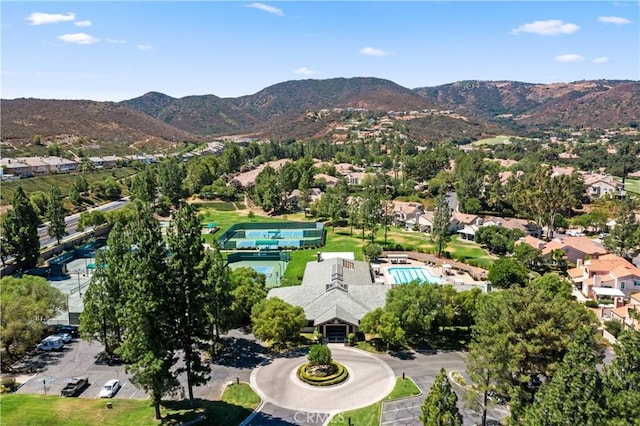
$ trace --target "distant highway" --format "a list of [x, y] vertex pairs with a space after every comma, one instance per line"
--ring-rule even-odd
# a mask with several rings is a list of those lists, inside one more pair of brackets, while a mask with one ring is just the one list
[[[79, 212], [65, 218], [67, 235], [63, 239], [68, 239], [80, 234], [77, 230], [80, 214]], [[89, 211], [93, 210], [110, 211], [118, 209], [123, 207], [130, 202], [130, 198], [126, 197], [119, 200], [102, 205], [88, 210]], [[47, 224], [45, 223], [38, 228], [38, 233], [40, 240], [40, 247], [43, 248], [57, 243], [56, 239], [49, 236], [47, 232]]]

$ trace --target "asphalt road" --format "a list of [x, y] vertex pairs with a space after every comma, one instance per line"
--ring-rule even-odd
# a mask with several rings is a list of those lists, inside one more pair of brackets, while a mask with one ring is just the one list
[[[79, 213], [65, 217], [67, 235], [64, 239], [72, 238], [80, 234], [82, 232], [77, 231], [78, 224], [80, 216], [80, 213]], [[57, 243], [56, 239], [49, 236], [47, 232], [47, 228], [46, 223], [38, 228], [38, 233], [40, 240], [40, 247], [43, 248]], [[123, 198], [123, 199], [105, 204], [89, 210], [100, 210], [105, 212], [119, 209], [131, 201], [127, 198]]]

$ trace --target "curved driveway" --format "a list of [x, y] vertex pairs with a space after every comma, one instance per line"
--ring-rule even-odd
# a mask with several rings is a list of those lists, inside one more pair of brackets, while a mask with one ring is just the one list
[[265, 403], [271, 403], [278, 406], [294, 410], [312, 412], [339, 412], [363, 407], [381, 399], [391, 392], [395, 384], [395, 377], [393, 371], [385, 362], [370, 354], [359, 350], [331, 345], [333, 359], [341, 363], [348, 369], [350, 374], [348, 380], [340, 385], [328, 387], [317, 387], [306, 384], [297, 379], [296, 374], [298, 367], [307, 361], [304, 355], [274, 359], [270, 364], [254, 369], [250, 378], [251, 385]]

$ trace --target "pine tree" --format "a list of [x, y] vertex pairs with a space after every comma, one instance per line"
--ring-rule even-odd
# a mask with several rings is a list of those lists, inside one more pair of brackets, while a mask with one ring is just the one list
[[2, 225], [2, 236], [1, 247], [3, 260], [9, 256], [14, 256], [16, 262], [20, 269], [28, 269], [36, 266], [40, 252], [40, 243], [38, 233], [39, 218], [33, 206], [21, 187], [18, 187], [14, 193], [12, 204], [12, 209], [7, 212], [6, 218]]
[[128, 263], [128, 276], [125, 280], [126, 301], [122, 311], [123, 323], [127, 325], [124, 341], [117, 352], [132, 363], [126, 366], [126, 371], [132, 375], [132, 383], [143, 388], [150, 396], [155, 408], [155, 417], [161, 419], [160, 406], [163, 396], [174, 392], [180, 387], [173, 368], [177, 360], [175, 356], [175, 323], [171, 313], [174, 309], [172, 297], [173, 291], [166, 264], [167, 254], [158, 223], [147, 206], [138, 205], [138, 219], [131, 224], [129, 231], [131, 246]]
[[434, 213], [431, 235], [432, 241], [436, 244], [437, 256], [442, 256], [445, 247], [450, 238], [450, 234], [449, 229], [451, 217], [451, 212], [447, 200], [442, 196], [438, 196], [436, 199], [436, 209]]
[[47, 227], [48, 233], [51, 237], [56, 238], [58, 244], [60, 244], [60, 240], [67, 235], [65, 218], [66, 214], [66, 211], [63, 205], [63, 197], [58, 186], [54, 184], [51, 188], [49, 196], [49, 201], [46, 213], [46, 217], [49, 222], [48, 229]]
[[596, 367], [596, 355], [593, 349], [595, 343], [591, 328], [581, 327], [575, 331], [573, 340], [569, 345], [568, 351], [556, 373], [548, 384], [543, 385], [539, 392], [533, 405], [529, 407], [522, 421], [523, 425], [537, 426], [541, 425], [558, 426], [572, 424], [590, 426], [606, 424], [601, 406], [602, 390], [600, 377]]
[[640, 241], [640, 224], [636, 221], [633, 201], [627, 200], [623, 202], [620, 212], [616, 218], [615, 225], [608, 236], [604, 239], [603, 243], [606, 249], [615, 254], [631, 259], [638, 253]]
[[425, 426], [462, 426], [462, 417], [458, 410], [457, 403], [458, 398], [452, 389], [445, 370], [441, 369], [434, 382], [421, 408], [421, 412], [420, 419]]
[[[236, 317], [234, 310], [234, 298], [232, 292], [233, 287], [229, 270], [226, 266], [218, 245], [215, 241], [211, 244], [211, 249], [207, 251], [205, 259], [205, 274], [204, 282], [207, 308], [206, 307], [209, 324], [210, 336], [212, 344], [212, 353], [215, 353], [216, 343], [220, 341], [220, 334], [228, 331], [234, 324]], [[259, 285], [259, 283], [251, 281], [253, 285]], [[263, 291], [263, 298], [267, 293]]]
[[615, 356], [611, 364], [605, 367], [603, 378], [604, 395], [606, 400], [607, 418], [611, 425], [621, 426], [626, 425], [640, 426], [640, 332], [630, 329], [622, 332], [618, 337], [618, 342], [615, 346]]
[[80, 331], [85, 338], [95, 339], [102, 342], [108, 355], [112, 355], [122, 342], [126, 323], [122, 322], [123, 314], [123, 307], [126, 302], [126, 281], [130, 279], [129, 266], [131, 243], [121, 223], [116, 223], [110, 233], [107, 243], [107, 250], [99, 250], [95, 261], [97, 268], [90, 285], [84, 297], [84, 308], [80, 318]]
[[167, 233], [168, 237], [170, 287], [172, 291], [172, 320], [175, 324], [174, 337], [178, 347], [183, 352], [184, 368], [187, 375], [187, 385], [189, 401], [193, 404], [193, 385], [206, 383], [206, 376], [210, 369], [201, 362], [201, 352], [198, 343], [208, 338], [208, 320], [207, 303], [208, 297], [203, 268], [205, 256], [201, 232], [201, 225], [191, 204], [183, 204], [174, 214], [174, 219], [171, 223]]

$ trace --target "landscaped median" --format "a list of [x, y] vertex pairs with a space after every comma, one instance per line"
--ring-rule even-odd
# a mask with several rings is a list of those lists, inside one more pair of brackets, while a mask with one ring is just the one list
[[345, 381], [349, 375], [348, 370], [341, 364], [334, 361], [331, 364], [334, 370], [331, 374], [325, 375], [317, 375], [311, 374], [309, 369], [313, 367], [308, 363], [301, 365], [297, 373], [299, 379], [308, 384], [315, 386], [330, 386], [339, 384]]
[[[105, 399], [81, 398], [61, 398], [57, 396], [28, 395], [24, 394], [9, 394], [0, 396], [1, 423], [6, 425], [53, 426], [89, 426], [100, 424], [135, 426], [160, 425], [161, 421], [153, 419], [153, 409], [150, 400], [124, 399], [117, 398], [109, 400], [112, 408], [108, 408]], [[220, 401], [196, 400], [194, 409], [190, 407], [189, 401], [165, 401], [162, 405], [162, 413], [165, 423], [180, 424], [203, 416], [208, 424], [239, 425], [260, 404], [260, 398], [256, 395], [248, 384], [241, 383], [227, 386]]]
[[398, 377], [394, 388], [391, 393], [382, 400], [368, 406], [358, 409], [339, 413], [333, 416], [328, 425], [346, 425], [350, 424], [357, 425], [377, 425], [380, 421], [382, 401], [392, 400], [414, 396], [422, 394], [420, 390], [412, 379]]

